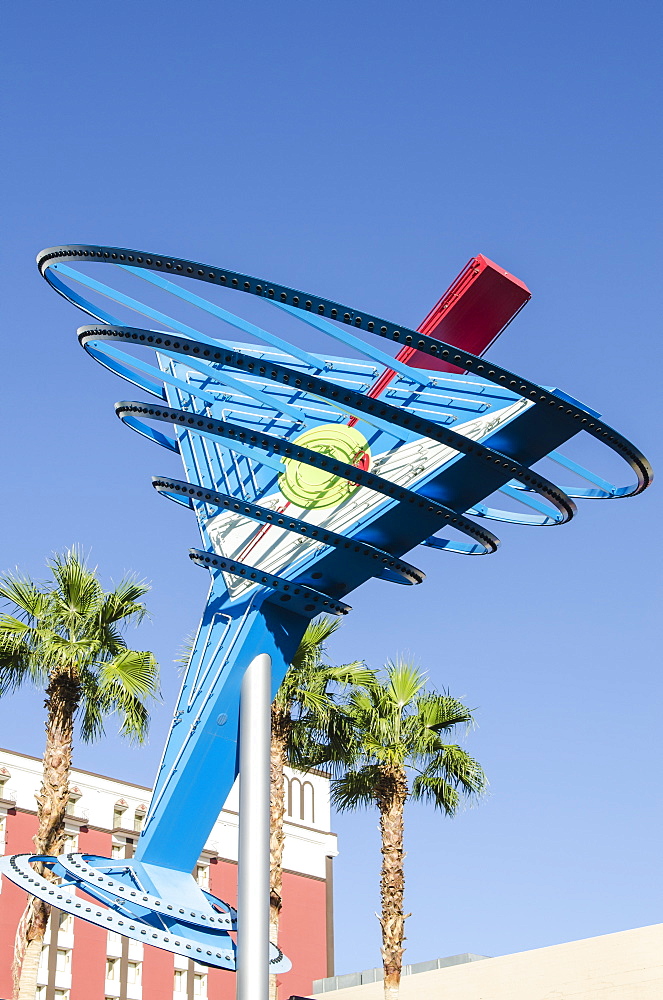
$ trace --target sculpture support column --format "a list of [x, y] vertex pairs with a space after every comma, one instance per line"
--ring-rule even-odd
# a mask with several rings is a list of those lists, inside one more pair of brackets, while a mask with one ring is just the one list
[[269, 867], [270, 746], [271, 668], [271, 658], [263, 653], [254, 658], [244, 674], [241, 687], [240, 710], [240, 757], [238, 887], [237, 1000], [267, 1000], [269, 988]]

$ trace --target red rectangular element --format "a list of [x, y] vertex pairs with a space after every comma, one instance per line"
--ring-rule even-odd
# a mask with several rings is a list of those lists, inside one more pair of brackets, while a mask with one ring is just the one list
[[172, 954], [147, 945], [144, 948], [142, 971], [142, 996], [151, 1000], [172, 1000], [174, 987], [174, 960]]
[[[17, 887], [6, 878], [2, 878], [2, 885], [0, 895], [0, 997], [11, 997], [13, 993], [12, 976], [11, 972], [15, 937], [18, 924], [29, 898], [23, 890]], [[6, 827], [5, 854], [26, 853], [35, 849], [31, 838], [37, 833], [37, 820], [34, 814], [10, 809], [7, 814]]]
[[[482, 355], [529, 299], [532, 295], [524, 283], [481, 254], [470, 261], [419, 326], [418, 331], [464, 349], [475, 355]], [[403, 347], [397, 356], [398, 360], [415, 367], [456, 373], [464, 370], [409, 347]]]
[[[531, 297], [531, 293], [524, 283], [481, 254], [472, 258], [419, 326], [417, 331], [464, 349], [476, 355], [482, 355]], [[402, 363], [422, 369], [458, 373], [465, 370], [421, 352], [410, 346], [404, 346], [395, 357]], [[371, 398], [378, 398], [395, 377], [395, 372], [387, 368], [367, 393]], [[354, 417], [349, 422], [352, 426], [358, 418]]]
[[[107, 932], [102, 928], [81, 920], [77, 919], [74, 926], [74, 952], [72, 964], [72, 977], [70, 1000], [91, 1000], [105, 996], [105, 973], [107, 949]], [[78, 851], [94, 855], [109, 856], [111, 852], [112, 837], [109, 833], [95, 829], [82, 828], [78, 837]], [[47, 992], [47, 996], [52, 995], [52, 985]]]
[[286, 998], [292, 995], [308, 996], [312, 990], [312, 981], [327, 975], [326, 884], [324, 880], [283, 871], [283, 907], [280, 918], [279, 945], [294, 963], [291, 971], [277, 976], [280, 997]]

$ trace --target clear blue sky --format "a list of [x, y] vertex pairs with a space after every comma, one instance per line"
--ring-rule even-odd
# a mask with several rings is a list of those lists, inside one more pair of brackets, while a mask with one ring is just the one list
[[[419, 321], [469, 257], [481, 251], [526, 281], [534, 298], [493, 350], [494, 359], [544, 384], [558, 385], [598, 410], [660, 465], [660, 139], [653, 127], [660, 108], [661, 13], [658, 2], [413, 2], [188, 2], [33, 2], [4, 9], [4, 128], [3, 516], [0, 565], [40, 575], [46, 555], [75, 541], [89, 548], [107, 580], [130, 568], [153, 581], [151, 622], [136, 641], [155, 649], [163, 663], [164, 693], [148, 748], [136, 754], [113, 739], [75, 751], [78, 766], [150, 783], [178, 684], [172, 659], [203, 608], [207, 580], [187, 559], [187, 548], [198, 541], [193, 517], [154, 495], [149, 476], [178, 470], [155, 449], [121, 427], [111, 408], [127, 389], [83, 355], [74, 336], [82, 316], [47, 288], [33, 264], [37, 250], [60, 242], [102, 242], [168, 252], [263, 275], [413, 324]], [[429, 574], [424, 586], [406, 591], [376, 581], [352, 597], [354, 608], [332, 650], [337, 660], [364, 657], [373, 665], [406, 650], [429, 670], [432, 680], [476, 706], [479, 726], [465, 744], [483, 763], [491, 780], [490, 798], [452, 822], [413, 806], [407, 823], [407, 962], [467, 951], [495, 955], [651, 923], [660, 919], [660, 648], [654, 620], [660, 558], [657, 486], [635, 500], [584, 504], [577, 519], [564, 529], [502, 529], [503, 548], [487, 560], [424, 552], [414, 558]], [[340, 973], [379, 965], [376, 815], [337, 818], [337, 965]], [[41, 696], [29, 694], [0, 702], [0, 745], [40, 755], [43, 737]]]

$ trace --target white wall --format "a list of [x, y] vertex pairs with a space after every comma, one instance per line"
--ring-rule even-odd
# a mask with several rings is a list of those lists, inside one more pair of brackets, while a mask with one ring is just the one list
[[[661, 1000], [663, 996], [663, 923], [641, 928], [407, 976], [401, 979], [400, 1000]], [[313, 995], [323, 1000], [383, 1000], [383, 984], [379, 982]]]

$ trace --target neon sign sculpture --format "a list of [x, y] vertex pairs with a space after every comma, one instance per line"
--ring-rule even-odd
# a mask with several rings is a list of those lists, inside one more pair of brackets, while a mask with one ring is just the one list
[[[0, 868], [14, 882], [66, 911], [124, 935], [216, 967], [234, 969], [236, 912], [195, 883], [190, 874], [236, 777], [242, 684], [252, 663], [266, 663], [273, 695], [310, 619], [321, 612], [346, 614], [345, 596], [373, 577], [408, 585], [421, 583], [424, 574], [403, 557], [419, 544], [468, 555], [492, 553], [498, 539], [473, 517], [542, 526], [564, 524], [574, 515], [577, 498], [614, 498], [639, 494], [651, 481], [651, 468], [642, 454], [591, 410], [557, 389], [545, 389], [484, 359], [479, 355], [530, 296], [524, 285], [482, 258], [476, 258], [418, 332], [332, 301], [251, 276], [182, 259], [112, 247], [66, 246], [43, 251], [37, 259], [42, 274], [55, 290], [103, 325], [80, 327], [78, 339], [91, 357], [147, 394], [148, 400], [118, 402], [115, 412], [126, 425], [182, 459], [187, 479], [154, 478], [156, 491], [195, 512], [204, 545], [189, 556], [211, 573], [211, 588], [156, 779], [154, 794], [134, 858], [120, 861], [78, 854], [42, 859], [61, 879], [59, 886], [35, 874], [30, 854], [3, 859]], [[355, 358], [315, 352], [228, 310], [226, 304], [204, 299], [191, 289], [191, 280], [258, 298], [273, 307], [277, 327], [297, 320], [354, 353]], [[636, 475], [632, 486], [616, 487], [557, 451], [582, 430], [624, 458]], [[460, 331], [453, 326], [478, 279], [502, 280], [502, 315], [497, 296], [474, 296], [483, 312], [466, 316]], [[562, 489], [531, 468], [546, 455], [586, 484]], [[151, 286], [153, 306], [122, 289], [140, 279]], [[211, 323], [252, 338], [243, 344], [206, 333]], [[515, 509], [492, 508], [483, 501], [497, 490], [515, 503]], [[99, 281], [99, 263], [118, 276], [120, 290]], [[397, 359], [378, 349], [375, 337], [402, 345]], [[288, 960], [272, 945], [271, 970], [288, 969]], [[124, 314], [144, 316], [159, 329], [125, 324]], [[184, 312], [184, 319], [162, 312], [164, 301], [173, 299]], [[200, 328], [189, 325], [194, 308], [203, 318]], [[451, 332], [452, 344], [430, 334]], [[370, 334], [360, 340], [348, 327]], [[264, 895], [264, 880], [252, 893]]]

